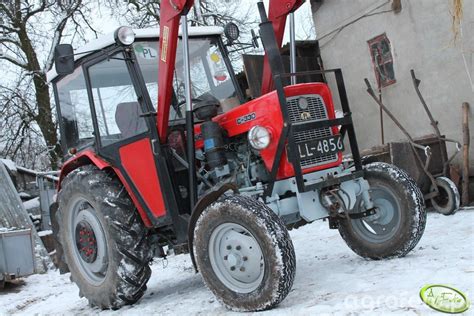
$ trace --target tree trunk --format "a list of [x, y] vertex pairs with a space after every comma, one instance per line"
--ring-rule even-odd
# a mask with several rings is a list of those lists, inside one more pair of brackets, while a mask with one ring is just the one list
[[38, 108], [38, 115], [36, 119], [44, 138], [49, 151], [48, 151], [50, 159], [51, 168], [55, 171], [58, 167], [58, 163], [61, 156], [61, 152], [56, 131], [56, 126], [53, 120], [53, 115], [51, 107], [51, 100], [48, 86], [46, 82], [46, 77], [43, 73], [34, 77], [35, 95]]
[[48, 151], [50, 163], [50, 167], [55, 171], [58, 167], [58, 163], [61, 156], [61, 152], [56, 131], [56, 126], [53, 119], [53, 115], [51, 107], [51, 100], [45, 72], [42, 70], [35, 51], [33, 47], [30, 39], [26, 31], [26, 24], [20, 24], [18, 34], [22, 49], [26, 56], [28, 63], [29, 70], [33, 76], [33, 81], [35, 89], [35, 96], [38, 112], [35, 119], [43, 135]]

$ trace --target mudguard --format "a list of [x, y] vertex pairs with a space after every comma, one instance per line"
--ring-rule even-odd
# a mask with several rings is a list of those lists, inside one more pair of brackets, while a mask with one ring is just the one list
[[238, 194], [238, 188], [236, 184], [232, 183], [225, 183], [219, 186], [216, 186], [208, 193], [200, 198], [196, 204], [193, 210], [189, 221], [188, 228], [188, 247], [192, 262], [197, 274], [198, 270], [197, 265], [195, 259], [193, 245], [194, 233], [194, 229], [197, 221], [200, 216], [205, 209], [214, 202], [218, 200], [226, 191], [233, 190], [234, 194]]

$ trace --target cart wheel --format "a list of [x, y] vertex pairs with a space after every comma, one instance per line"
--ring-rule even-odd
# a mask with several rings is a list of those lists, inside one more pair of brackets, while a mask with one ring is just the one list
[[[460, 195], [458, 190], [455, 184], [449, 178], [445, 177], [436, 177], [436, 183], [439, 193], [437, 197], [431, 199], [432, 207], [439, 213], [445, 215], [451, 215], [455, 213], [459, 209], [460, 205]], [[435, 190], [432, 187], [431, 191]]]
[[249, 197], [237, 195], [221, 199], [209, 206], [202, 214], [196, 224], [194, 244], [197, 264], [206, 285], [223, 304], [234, 311], [256, 311], [269, 309], [280, 303], [287, 295], [291, 289], [295, 274], [295, 255], [292, 242], [285, 226], [275, 213], [264, 204]]

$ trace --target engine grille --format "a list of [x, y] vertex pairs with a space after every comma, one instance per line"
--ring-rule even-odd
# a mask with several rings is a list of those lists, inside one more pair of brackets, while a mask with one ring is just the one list
[[[303, 122], [307, 120], [324, 120], [328, 118], [327, 109], [323, 99], [320, 95], [314, 94], [312, 95], [306, 95], [287, 98], [287, 102], [289, 118], [292, 123]], [[318, 129], [310, 130], [294, 133], [295, 142], [302, 142], [314, 139], [330, 136], [333, 134], [330, 127]], [[301, 159], [301, 168], [309, 168], [337, 161], [339, 156], [335, 154], [328, 155], [314, 158]], [[307, 109], [301, 109], [298, 104], [301, 97], [306, 98], [308, 105]]]

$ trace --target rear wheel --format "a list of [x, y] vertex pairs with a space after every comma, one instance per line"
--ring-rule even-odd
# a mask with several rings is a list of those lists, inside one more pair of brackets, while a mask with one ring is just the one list
[[[449, 178], [443, 177], [437, 177], [436, 180], [436, 184], [438, 189], [439, 195], [436, 197], [430, 200], [433, 207], [438, 213], [445, 215], [453, 215], [460, 206], [460, 195], [458, 190], [455, 184]], [[432, 187], [432, 192], [434, 189]]]
[[196, 223], [194, 244], [197, 264], [207, 286], [226, 307], [238, 311], [258, 311], [272, 308], [281, 302], [288, 294], [292, 286], [295, 274], [295, 253], [290, 237], [283, 223], [266, 205], [248, 197], [238, 196], [224, 197], [210, 206], [205, 210]]
[[63, 182], [58, 196], [59, 208], [55, 218], [59, 224], [59, 240], [61, 244], [64, 258], [71, 273], [71, 278], [78, 286], [80, 290], [80, 296], [86, 297], [92, 305], [105, 309], [109, 308], [116, 309], [124, 305], [135, 303], [144, 293], [151, 271], [148, 265], [152, 257], [152, 251], [148, 238], [148, 233], [127, 193], [118, 179], [113, 175], [99, 170], [93, 166], [84, 166], [70, 173]]
[[[416, 184], [405, 172], [394, 166], [384, 163], [374, 163], [366, 166], [366, 179], [370, 185], [370, 194], [376, 210], [376, 214], [371, 216], [358, 219], [351, 219], [347, 218], [340, 221], [339, 230], [342, 237], [350, 248], [359, 255], [366, 258], [379, 259], [404, 256], [414, 248], [420, 239], [424, 231], [426, 220], [426, 214], [423, 196]], [[354, 209], [350, 212], [357, 213], [365, 210], [363, 199], [359, 198]]]

